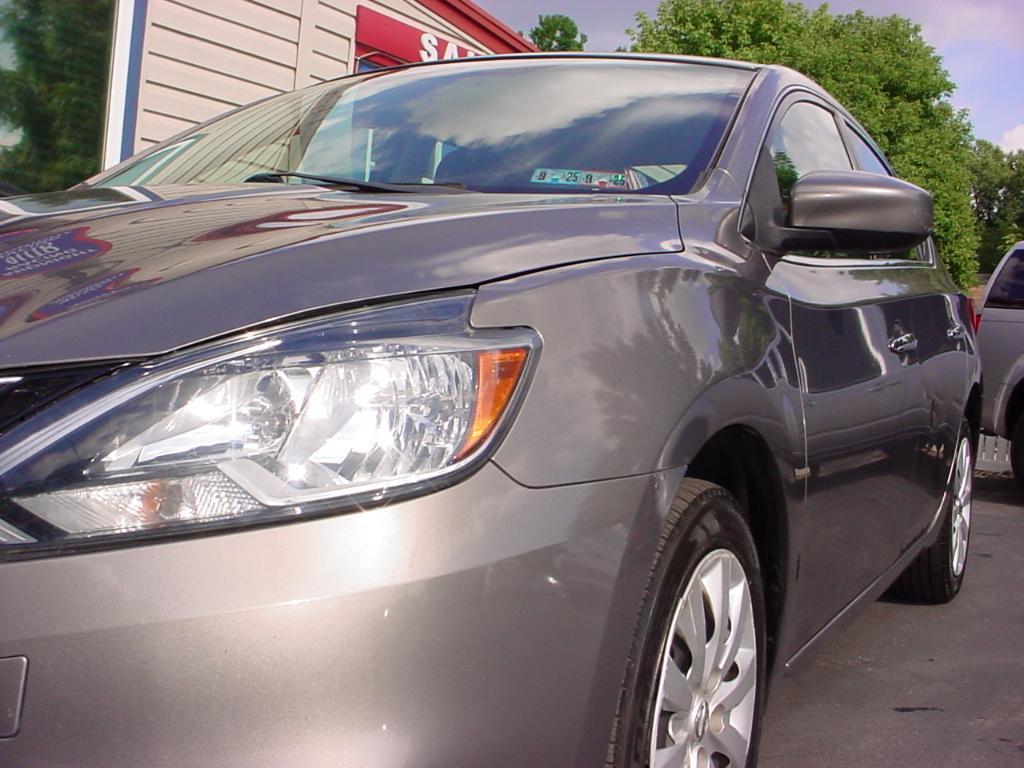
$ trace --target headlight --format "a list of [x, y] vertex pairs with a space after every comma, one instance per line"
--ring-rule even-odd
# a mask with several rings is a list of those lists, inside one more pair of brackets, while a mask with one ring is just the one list
[[344, 314], [254, 333], [116, 373], [43, 410], [0, 440], [0, 550], [59, 548], [97, 539], [186, 531], [299, 516], [435, 488], [478, 464], [521, 390], [531, 356], [540, 346], [535, 332], [519, 329], [477, 331], [467, 325], [471, 296], [461, 295]]

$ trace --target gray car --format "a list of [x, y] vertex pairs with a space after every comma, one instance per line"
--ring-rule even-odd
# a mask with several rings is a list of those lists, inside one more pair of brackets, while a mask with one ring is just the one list
[[889, 589], [931, 603], [958, 593], [968, 560], [972, 457], [980, 419], [980, 374], [967, 302], [949, 279], [930, 236], [931, 197], [899, 179], [856, 120], [813, 82], [785, 68], [688, 58], [584, 55], [480, 58], [365, 73], [269, 99], [183, 133], [65, 193], [0, 200], [0, 761], [19, 768], [205, 766], [753, 766], [766, 695], [867, 602]]
[[1024, 307], [1024, 240], [1010, 248], [993, 272], [982, 298], [977, 331], [978, 348], [984, 365], [985, 383], [983, 391], [982, 428], [985, 432], [1011, 440], [1010, 451], [1011, 466], [1017, 483], [1024, 489], [1024, 315], [1021, 311]]

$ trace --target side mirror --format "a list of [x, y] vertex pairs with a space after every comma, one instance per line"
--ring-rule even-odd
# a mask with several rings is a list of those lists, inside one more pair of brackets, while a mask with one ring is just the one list
[[787, 250], [822, 249], [824, 240], [830, 239], [832, 248], [839, 251], [880, 253], [904, 251], [918, 245], [930, 235], [932, 227], [932, 198], [928, 192], [908, 182], [878, 174], [855, 171], [815, 171], [804, 175], [793, 184], [790, 192], [788, 226], [784, 234], [783, 245]]

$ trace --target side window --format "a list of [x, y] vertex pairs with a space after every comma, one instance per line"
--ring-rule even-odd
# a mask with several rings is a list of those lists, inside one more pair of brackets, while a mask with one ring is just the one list
[[771, 137], [770, 152], [776, 171], [783, 200], [787, 199], [793, 183], [808, 172], [823, 170], [852, 170], [852, 166], [832, 113], [822, 107], [810, 102], [797, 102], [791, 106], [775, 129]]
[[851, 148], [858, 169], [866, 172], [875, 173], [887, 176], [891, 175], [885, 165], [872, 148], [852, 127], [848, 125]]
[[1006, 308], [1024, 308], [1024, 248], [1018, 247], [1006, 261], [999, 273], [992, 278], [993, 282], [986, 301], [985, 307]]
[[[781, 205], [775, 215], [776, 223], [783, 224], [788, 217], [788, 205], [791, 188], [798, 179], [812, 171], [853, 170], [852, 154], [858, 170], [887, 175], [891, 175], [874, 149], [850, 126], [850, 152], [831, 111], [813, 102], [799, 101], [791, 105], [771, 133], [768, 149], [778, 183]], [[798, 255], [820, 258], [843, 258], [922, 261], [932, 262], [925, 244], [903, 253], [849, 254], [832, 251], [801, 251]]]

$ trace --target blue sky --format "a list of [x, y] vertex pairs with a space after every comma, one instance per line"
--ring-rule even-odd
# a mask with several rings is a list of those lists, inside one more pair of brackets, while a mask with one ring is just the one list
[[[10, 67], [13, 63], [13, 55], [8, 44], [4, 40], [0, 39], [0, 68]], [[15, 143], [18, 137], [16, 133], [12, 131], [0, 122], [0, 148]], [[7, 4], [7, 0], [0, 0], [0, 10]]]
[[[12, 66], [13, 62], [13, 53], [10, 49], [10, 45], [4, 40], [0, 38], [0, 68]], [[2, 10], [9, 4], [9, 0], [0, 0], [0, 10]]]
[[[937, 49], [958, 88], [952, 99], [955, 105], [969, 110], [976, 136], [1001, 145], [1005, 149], [1024, 149], [1024, 0], [834, 0], [828, 6], [838, 14], [860, 9], [872, 15], [901, 14], [921, 24], [925, 39]], [[595, 51], [610, 50], [628, 43], [624, 30], [633, 25], [636, 11], [656, 12], [658, 0], [475, 0], [478, 4], [517, 30], [529, 31], [541, 13], [564, 13], [572, 17], [589, 38], [587, 49]], [[817, 7], [817, 3], [807, 2], [808, 7]]]

